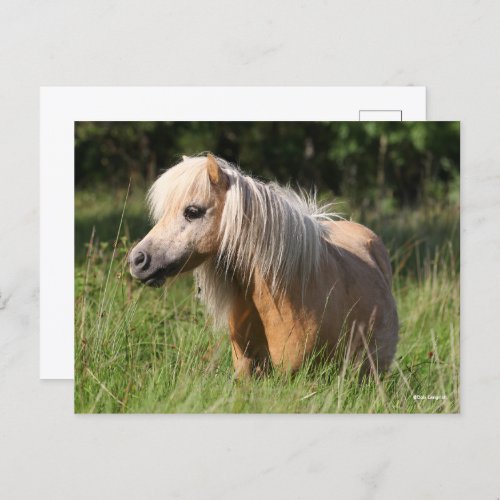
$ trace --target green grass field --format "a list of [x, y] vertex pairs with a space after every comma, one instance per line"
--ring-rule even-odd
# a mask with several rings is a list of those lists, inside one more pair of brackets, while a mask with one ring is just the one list
[[[346, 217], [366, 224], [382, 237], [391, 254], [394, 273], [394, 288], [401, 324], [399, 345], [392, 370], [380, 380], [372, 378], [361, 383], [353, 367], [343, 362], [307, 365], [291, 378], [279, 374], [243, 381], [234, 379], [228, 333], [212, 329], [195, 294], [191, 276], [183, 276], [169, 281], [163, 289], [151, 289], [136, 282], [129, 275], [125, 256], [133, 241], [143, 237], [148, 227], [143, 191], [132, 192], [127, 202], [118, 238], [125, 193], [78, 191], [76, 195], [75, 310], [75, 412], [80, 413], [318, 413], [447, 413], [459, 411], [459, 214], [457, 194], [437, 203], [427, 203], [419, 209], [392, 210], [389, 203], [382, 203], [377, 214], [351, 212], [346, 204], [338, 208]], [[434, 396], [438, 399], [418, 399], [413, 396]]]

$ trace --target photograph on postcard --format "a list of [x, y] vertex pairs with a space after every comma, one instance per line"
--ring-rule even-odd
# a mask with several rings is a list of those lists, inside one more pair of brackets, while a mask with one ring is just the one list
[[75, 413], [459, 413], [460, 124], [456, 122], [75, 122]]

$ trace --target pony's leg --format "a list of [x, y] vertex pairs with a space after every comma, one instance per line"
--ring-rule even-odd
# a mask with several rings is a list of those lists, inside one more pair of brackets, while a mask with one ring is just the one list
[[242, 294], [234, 299], [229, 319], [229, 323], [231, 339], [233, 363], [236, 377], [248, 377], [254, 373], [259, 374], [267, 370], [269, 366], [269, 358], [267, 342], [261, 320], [251, 298], [246, 297]]
[[232, 348], [232, 356], [235, 373], [235, 378], [246, 378], [251, 376], [253, 369], [253, 360], [247, 356], [238, 343], [231, 338]]

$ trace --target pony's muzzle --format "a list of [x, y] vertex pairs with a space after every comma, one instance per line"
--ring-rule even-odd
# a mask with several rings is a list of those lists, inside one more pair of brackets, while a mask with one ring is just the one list
[[165, 282], [166, 278], [175, 274], [179, 271], [179, 266], [177, 262], [172, 262], [168, 263], [164, 261], [164, 257], [161, 255], [154, 254], [148, 249], [148, 245], [144, 245], [138, 244], [131, 252], [129, 256], [130, 271], [133, 277], [138, 279], [143, 283], [155, 287], [161, 286]]
[[138, 245], [131, 251], [129, 257], [130, 271], [132, 276], [147, 284], [155, 284], [157, 271], [159, 270], [157, 265], [154, 265], [152, 255], [144, 246]]
[[144, 271], [148, 268], [151, 261], [151, 256], [149, 253], [139, 250], [133, 256], [131, 260], [131, 264], [133, 265], [134, 270], [140, 271]]

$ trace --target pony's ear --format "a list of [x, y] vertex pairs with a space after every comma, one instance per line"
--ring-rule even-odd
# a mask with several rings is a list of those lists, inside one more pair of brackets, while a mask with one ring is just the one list
[[207, 156], [207, 170], [210, 181], [214, 186], [227, 187], [227, 180], [226, 176], [218, 164], [214, 156], [210, 152]]

